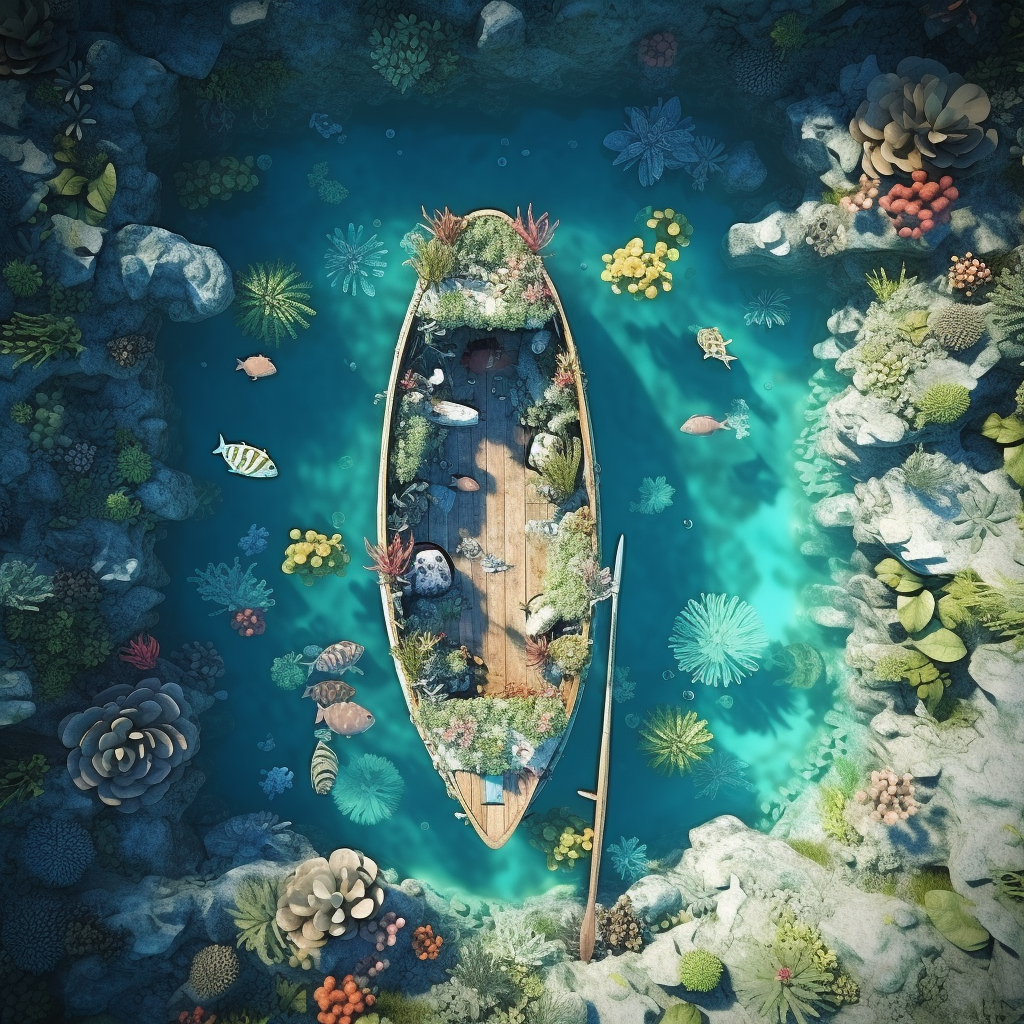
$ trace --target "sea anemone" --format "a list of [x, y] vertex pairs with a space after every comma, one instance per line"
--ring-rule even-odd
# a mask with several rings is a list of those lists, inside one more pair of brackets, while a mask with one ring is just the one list
[[691, 672], [693, 681], [717, 687], [720, 683], [726, 688], [730, 682], [738, 683], [747, 675], [758, 670], [757, 657], [770, 641], [758, 614], [741, 599], [721, 594], [702, 595], [700, 601], [691, 599], [677, 617], [669, 642], [681, 671]]
[[696, 713], [691, 711], [684, 714], [679, 707], [661, 706], [650, 711], [639, 731], [639, 745], [641, 750], [649, 755], [650, 766], [659, 773], [669, 775], [675, 773], [684, 774], [712, 750], [706, 743], [714, 737], [706, 728], [707, 720], [698, 720]]
[[404, 781], [393, 763], [386, 758], [371, 754], [366, 754], [352, 760], [340, 771], [331, 793], [337, 807], [356, 824], [373, 825], [391, 817], [401, 798], [404, 788]]

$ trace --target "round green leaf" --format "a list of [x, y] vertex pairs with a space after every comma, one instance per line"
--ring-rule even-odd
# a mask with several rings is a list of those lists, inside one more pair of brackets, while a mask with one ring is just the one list
[[990, 935], [977, 919], [966, 908], [971, 905], [965, 898], [954, 892], [943, 890], [931, 890], [925, 894], [925, 909], [933, 925], [951, 943], [968, 952], [982, 949], [987, 945]]
[[913, 593], [922, 588], [924, 581], [895, 558], [886, 558], [875, 566], [876, 576], [889, 587], [901, 593]]
[[921, 652], [934, 661], [945, 663], [950, 663], [958, 661], [965, 657], [967, 653], [964, 643], [955, 633], [934, 623], [935, 628], [916, 637], [912, 638], [913, 645]]
[[923, 590], [917, 594], [912, 596], [898, 595], [896, 604], [898, 617], [905, 630], [911, 634], [921, 632], [931, 620], [935, 609], [935, 598], [929, 590]]
[[987, 418], [982, 428], [982, 434], [1001, 444], [1008, 445], [1024, 440], [1024, 422], [1017, 416], [1002, 417], [996, 413], [992, 413]]
[[698, 1007], [689, 1003], [681, 1002], [670, 1005], [662, 1018], [662, 1024], [701, 1024], [701, 1015]]
[[1024, 445], [1017, 445], [1004, 448], [1004, 471], [1020, 486], [1024, 486]]

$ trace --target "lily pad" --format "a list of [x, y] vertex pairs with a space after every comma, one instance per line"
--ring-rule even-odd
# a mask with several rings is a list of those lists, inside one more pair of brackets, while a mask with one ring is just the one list
[[898, 595], [896, 604], [898, 617], [905, 630], [912, 634], [924, 630], [932, 618], [936, 603], [931, 591], [923, 590], [914, 596]]
[[969, 912], [967, 908], [974, 905], [957, 893], [944, 890], [931, 890], [925, 894], [925, 908], [929, 918], [937, 930], [949, 941], [956, 946], [968, 952], [980, 950], [987, 945], [990, 935], [974, 915]]
[[994, 440], [999, 444], [1008, 445], [1024, 440], [1024, 422], [1016, 416], [1003, 417], [996, 413], [992, 413], [987, 418], [982, 428], [982, 434]]
[[913, 638], [911, 642], [921, 652], [934, 661], [945, 663], [957, 662], [966, 656], [967, 652], [963, 641], [952, 631], [934, 622], [935, 627]]

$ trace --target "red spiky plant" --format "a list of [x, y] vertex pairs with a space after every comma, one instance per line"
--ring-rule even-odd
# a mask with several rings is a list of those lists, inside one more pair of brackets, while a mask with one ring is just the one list
[[138, 669], [145, 671], [155, 667], [160, 650], [160, 646], [157, 640], [147, 634], [140, 633], [137, 637], [129, 641], [126, 647], [121, 648], [119, 655], [120, 659]]
[[549, 224], [549, 215], [547, 211], [535, 220], [532, 213], [532, 202], [528, 207], [528, 212], [526, 222], [522, 218], [521, 209], [517, 206], [517, 214], [513, 227], [524, 240], [533, 253], [538, 253], [550, 243], [560, 222], [556, 220], [553, 224]]
[[392, 584], [401, 579], [410, 566], [415, 539], [410, 532], [407, 545], [403, 545], [400, 534], [396, 534], [388, 545], [373, 545], [364, 537], [364, 545], [373, 565], [363, 567], [368, 570], [377, 572], [382, 582]]
[[427, 230], [439, 241], [452, 246], [465, 227], [465, 218], [454, 214], [446, 206], [443, 212], [435, 209], [433, 216], [429, 215], [425, 208], [421, 206], [421, 211]]
[[548, 663], [549, 659], [548, 649], [549, 645], [546, 636], [537, 637], [527, 636], [525, 640], [526, 648], [526, 662], [529, 669], [543, 670]]

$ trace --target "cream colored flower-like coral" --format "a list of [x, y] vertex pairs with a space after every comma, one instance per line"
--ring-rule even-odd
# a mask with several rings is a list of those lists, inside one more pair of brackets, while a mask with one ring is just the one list
[[318, 857], [303, 862], [287, 880], [278, 902], [276, 921], [294, 950], [289, 962], [307, 969], [319, 959], [319, 951], [330, 937], [352, 938], [358, 933], [359, 927], [369, 921], [377, 914], [384, 900], [384, 889], [377, 883], [378, 865], [358, 850], [341, 848], [334, 851], [328, 859]]
[[980, 124], [990, 115], [991, 105], [984, 89], [947, 70], [940, 62], [926, 58], [906, 57], [898, 64], [896, 72], [877, 76], [868, 85], [866, 98], [860, 105], [850, 125], [851, 136], [863, 146], [862, 168], [868, 176], [892, 175], [898, 170], [908, 173], [918, 170], [940, 173], [968, 168], [993, 152], [999, 140], [995, 129], [983, 129]]

